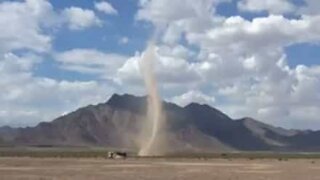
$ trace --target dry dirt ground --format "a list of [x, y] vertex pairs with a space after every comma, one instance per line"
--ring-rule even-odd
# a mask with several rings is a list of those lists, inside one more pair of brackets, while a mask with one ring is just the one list
[[120, 160], [92, 159], [76, 159], [42, 158], [0, 158], [0, 180], [67, 180], [71, 179], [78, 180], [140, 180], [148, 179], [165, 180], [175, 180], [179, 179], [184, 180], [243, 180], [260, 180], [264, 179], [277, 180], [311, 180], [320, 179], [320, 160], [295, 160], [281, 161], [274, 159], [259, 160], [239, 159], [211, 159], [207, 160], [203, 159], [132, 159]]

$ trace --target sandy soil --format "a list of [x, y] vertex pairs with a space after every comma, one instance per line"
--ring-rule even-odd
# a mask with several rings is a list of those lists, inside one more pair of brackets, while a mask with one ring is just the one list
[[150, 179], [163, 180], [175, 180], [179, 179], [184, 180], [238, 180], [242, 179], [247, 180], [311, 180], [320, 179], [320, 160], [293, 160], [283, 161], [268, 159], [270, 160], [256, 160], [234, 159], [230, 160], [216, 159], [205, 160], [193, 159], [135, 159], [117, 160], [95, 159], [72, 159], [46, 158], [42, 159], [38, 158], [0, 158], [0, 180], [67, 180], [71, 179], [80, 180], [142, 180]]

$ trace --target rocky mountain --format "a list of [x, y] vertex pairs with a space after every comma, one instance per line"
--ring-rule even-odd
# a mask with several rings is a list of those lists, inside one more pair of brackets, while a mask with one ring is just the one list
[[[207, 105], [203, 105], [192, 103], [185, 107], [181, 107], [171, 103], [164, 102], [163, 105], [168, 123], [167, 128], [167, 136], [170, 152], [207, 152], [239, 150], [244, 151], [316, 151], [320, 150], [320, 131], [305, 131], [289, 130], [269, 125], [250, 118], [245, 118], [237, 120], [232, 119], [220, 111]], [[115, 94], [105, 103], [84, 107], [64, 116], [58, 118], [50, 122], [43, 122], [34, 127], [22, 128], [16, 128], [4, 127], [0, 128], [0, 145], [4, 146], [8, 145], [21, 146], [102, 146], [112, 148], [118, 148], [136, 151], [139, 146], [139, 141], [140, 129], [142, 121], [145, 117], [147, 101], [147, 97], [137, 97], [130, 95], [119, 95]]]

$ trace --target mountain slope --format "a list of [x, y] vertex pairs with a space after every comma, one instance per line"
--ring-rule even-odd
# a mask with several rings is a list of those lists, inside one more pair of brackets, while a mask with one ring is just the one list
[[105, 104], [100, 104], [96, 106], [90, 106], [83, 108], [50, 122], [43, 122], [33, 128], [28, 128], [20, 129], [18, 134], [15, 138], [15, 143], [22, 145], [41, 145], [64, 146], [102, 146], [132, 148], [133, 144], [129, 138], [138, 131], [136, 122], [142, 118], [137, 115], [130, 112], [114, 109]]
[[[185, 107], [180, 107], [174, 104], [164, 102], [163, 104], [168, 124], [168, 132], [167, 137], [170, 149], [169, 152], [207, 152], [236, 150], [249, 151], [263, 151], [267, 150], [280, 151], [316, 151], [320, 149], [320, 144], [317, 140], [320, 136], [320, 132], [287, 130], [282, 128], [278, 128], [255, 120], [250, 118], [245, 118], [238, 120], [234, 120], [215, 108], [209, 106], [192, 103]], [[130, 95], [119, 95], [115, 94], [106, 103], [84, 107], [64, 116], [58, 118], [50, 122], [42, 122], [35, 127], [27, 128], [19, 128], [15, 129], [7, 127], [0, 128], [0, 144], [12, 144], [20, 146], [101, 146], [125, 149], [136, 151], [139, 146], [140, 127], [146, 111], [147, 97], [137, 97]]]

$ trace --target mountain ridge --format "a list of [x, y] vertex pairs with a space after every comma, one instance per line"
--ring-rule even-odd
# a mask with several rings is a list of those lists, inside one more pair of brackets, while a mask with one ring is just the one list
[[[283, 128], [270, 125], [247, 117], [236, 120], [231, 118], [216, 108], [206, 105], [195, 103], [191, 103], [183, 107], [181, 107], [173, 103], [163, 102], [163, 106], [168, 124], [167, 131], [168, 143], [170, 152], [204, 152], [227, 151], [316, 151], [320, 150], [320, 143], [316, 141], [320, 136], [320, 131], [314, 131], [290, 130]], [[70, 113], [57, 118], [50, 122], [42, 122], [34, 127], [20, 128], [0, 127], [0, 145], [29, 146], [100, 146], [114, 148], [128, 149], [134, 151], [139, 150], [139, 139], [142, 120], [144, 119], [147, 105], [147, 96], [139, 97], [128, 94], [120, 95], [115, 93], [107, 102], [80, 108]]]

